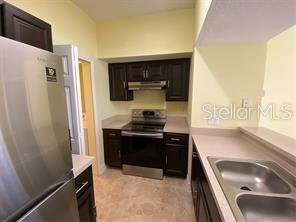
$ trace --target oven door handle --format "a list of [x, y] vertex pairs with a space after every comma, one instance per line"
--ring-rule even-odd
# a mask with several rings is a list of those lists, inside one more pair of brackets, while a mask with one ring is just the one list
[[131, 136], [141, 137], [152, 138], [163, 139], [163, 133], [148, 133], [138, 132], [122, 131], [121, 134], [122, 136], [126, 136], [133, 137]]

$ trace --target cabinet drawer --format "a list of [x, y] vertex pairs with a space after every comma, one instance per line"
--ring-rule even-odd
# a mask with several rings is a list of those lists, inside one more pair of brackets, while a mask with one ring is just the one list
[[78, 176], [75, 179], [75, 189], [77, 197], [81, 195], [85, 190], [91, 186], [92, 186], [93, 182], [92, 175], [92, 170], [91, 166], [84, 171]]
[[93, 207], [92, 197], [93, 193], [92, 191], [92, 187], [88, 187], [77, 200], [79, 213], [79, 217], [80, 221], [87, 221], [91, 222], [92, 221], [97, 221], [95, 220], [96, 214], [96, 209], [94, 205]]
[[79, 211], [79, 215], [80, 221], [96, 221], [96, 209], [94, 195], [93, 184], [92, 171], [92, 167], [90, 166], [78, 176], [75, 179], [75, 187], [78, 206]]
[[121, 130], [105, 129], [103, 129], [104, 138], [105, 136], [111, 139], [121, 139]]
[[170, 144], [184, 145], [184, 146], [188, 144], [188, 135], [186, 134], [180, 134], [170, 133], [166, 133], [165, 136], [165, 143]]

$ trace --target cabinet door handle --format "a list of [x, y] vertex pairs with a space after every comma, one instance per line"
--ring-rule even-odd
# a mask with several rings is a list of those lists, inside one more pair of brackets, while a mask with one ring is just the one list
[[110, 136], [116, 136], [116, 134], [112, 133], [107, 134]]
[[84, 187], [88, 185], [89, 182], [87, 181], [85, 182], [83, 182], [81, 187], [77, 189], [75, 189], [75, 193], [78, 194]]
[[121, 153], [119, 149], [118, 151], [118, 155], [121, 160]]
[[167, 163], [167, 154], [166, 156], [166, 165]]
[[144, 80], [146, 77], [146, 71], [147, 70], [143, 69], [143, 74], [142, 72], [143, 78]]
[[170, 82], [171, 81], [167, 80], [167, 88], [171, 87], [170, 86]]
[[198, 154], [194, 152], [193, 151], [192, 156], [193, 158], [197, 158], [198, 156]]
[[146, 75], [145, 76], [147, 80], [148, 78], [148, 70], [146, 69], [145, 73]]
[[180, 141], [180, 139], [176, 138], [170, 138], [170, 140], [175, 141]]
[[123, 83], [123, 87], [125, 90], [126, 86], [126, 81], [124, 81]]

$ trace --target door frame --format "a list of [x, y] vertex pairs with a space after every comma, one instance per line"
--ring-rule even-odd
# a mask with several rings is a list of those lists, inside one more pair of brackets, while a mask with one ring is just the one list
[[[78, 133], [77, 138], [79, 146], [78, 149], [78, 154], [85, 154], [85, 150], [84, 133], [83, 129], [82, 108], [81, 93], [80, 86], [79, 71], [79, 67], [78, 60], [79, 62], [78, 53], [78, 47], [74, 45], [68, 44], [57, 44], [53, 45], [53, 53], [57, 55], [64, 53], [60, 51], [66, 50], [69, 54], [68, 47], [70, 47], [71, 53], [71, 62], [67, 61], [68, 63], [68, 68], [67, 66], [68, 70], [70, 65], [73, 71], [73, 79], [74, 95], [75, 104], [76, 108], [75, 113], [73, 113], [78, 121], [77, 124], [77, 129]], [[62, 48], [57, 48], [55, 51], [55, 47], [60, 47]], [[62, 56], [60, 55], [61, 57], [62, 62], [63, 64]]]
[[[95, 78], [94, 63], [94, 59], [91, 58], [91, 57], [83, 55], [80, 55], [78, 52], [78, 60], [80, 59], [90, 63], [91, 80], [92, 94], [92, 99], [94, 116], [95, 128], [96, 147], [96, 157], [95, 157], [97, 162], [98, 172], [99, 174], [102, 173], [102, 169], [101, 171], [100, 166], [101, 163], [98, 162], [100, 158], [99, 157], [100, 153], [99, 152], [99, 127], [100, 129], [99, 120], [99, 113], [97, 109], [97, 101], [95, 89]], [[83, 148], [83, 153], [85, 156], [85, 145]], [[80, 100], [82, 99], [80, 98], [79, 98]], [[79, 75], [80, 77], [80, 72]], [[81, 109], [82, 111], [82, 106]], [[82, 120], [82, 115], [81, 118]]]

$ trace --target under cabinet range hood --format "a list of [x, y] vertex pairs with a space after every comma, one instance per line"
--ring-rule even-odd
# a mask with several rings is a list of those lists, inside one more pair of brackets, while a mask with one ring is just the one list
[[166, 89], [166, 81], [143, 81], [139, 82], [128, 82], [128, 90], [162, 90]]

